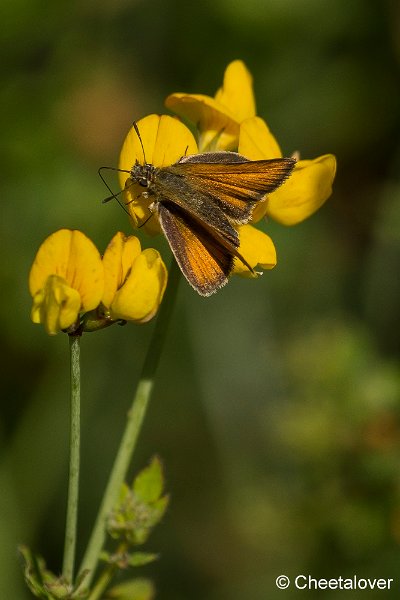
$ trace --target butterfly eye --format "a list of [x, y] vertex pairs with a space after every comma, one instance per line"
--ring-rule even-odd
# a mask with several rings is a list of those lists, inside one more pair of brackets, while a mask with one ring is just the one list
[[148, 183], [147, 179], [143, 178], [139, 179], [138, 183], [143, 187], [148, 187]]

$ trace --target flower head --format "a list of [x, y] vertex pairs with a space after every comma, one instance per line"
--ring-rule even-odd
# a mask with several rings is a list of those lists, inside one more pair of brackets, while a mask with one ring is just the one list
[[109, 244], [103, 259], [92, 241], [79, 231], [63, 229], [50, 235], [39, 248], [30, 272], [29, 283], [30, 292], [33, 298], [33, 305], [31, 315], [33, 322], [42, 324], [51, 336], [62, 330], [77, 331], [93, 331], [107, 326], [121, 319], [141, 323], [147, 322], [155, 315], [161, 302], [167, 281], [167, 270], [158, 252], [150, 248], [142, 251], [139, 240], [133, 236], [125, 236], [121, 233], [117, 233]]

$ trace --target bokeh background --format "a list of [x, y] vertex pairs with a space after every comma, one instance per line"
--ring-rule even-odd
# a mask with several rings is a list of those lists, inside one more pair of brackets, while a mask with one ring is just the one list
[[[308, 592], [276, 591], [277, 575], [393, 577], [396, 589], [379, 595], [398, 599], [400, 584], [400, 391], [399, 354], [400, 247], [399, 108], [400, 9], [397, 0], [208, 0], [192, 3], [181, 0], [83, 0], [77, 1], [3, 0], [1, 7], [3, 74], [0, 90], [2, 231], [1, 274], [2, 399], [0, 433], [0, 598], [28, 600], [15, 547], [23, 541], [45, 556], [51, 569], [61, 570], [68, 452], [68, 345], [66, 335], [50, 338], [29, 320], [28, 272], [37, 247], [48, 234], [61, 227], [81, 228], [103, 250], [117, 229], [130, 233], [130, 226], [117, 204], [100, 204], [107, 193], [96, 174], [100, 165], [116, 166], [121, 143], [133, 119], [164, 110], [163, 99], [174, 90], [214, 94], [231, 59], [242, 58], [254, 75], [258, 113], [267, 120], [287, 155], [298, 149], [305, 159], [332, 151], [338, 157], [338, 172], [333, 195], [319, 213], [293, 229], [265, 223], [278, 249], [279, 265], [256, 282], [235, 278], [214, 297], [204, 300], [183, 283], [149, 411], [132, 470], [143, 468], [155, 452], [163, 459], [172, 504], [146, 547], [161, 554], [160, 560], [137, 573], [152, 578], [163, 600], [229, 600], [302, 597]], [[152, 325], [148, 325], [110, 328], [83, 338], [83, 446], [79, 553], [81, 557], [116, 449]], [[340, 598], [341, 591], [312, 592], [313, 597]], [[158, 244], [169, 260], [164, 242], [144, 239], [144, 245]], [[364, 598], [366, 592], [353, 592], [352, 598]]]

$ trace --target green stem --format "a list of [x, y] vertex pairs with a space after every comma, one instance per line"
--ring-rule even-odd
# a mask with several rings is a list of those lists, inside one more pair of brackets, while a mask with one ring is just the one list
[[141, 374], [127, 419], [125, 430], [112, 469], [92, 533], [80, 569], [80, 573], [85, 570], [89, 571], [84, 583], [89, 587], [95, 572], [100, 553], [103, 547], [105, 536], [106, 519], [116, 502], [133, 456], [137, 440], [152, 392], [156, 370], [158, 365], [170, 318], [175, 301], [180, 274], [179, 269], [174, 259], [169, 273], [168, 286], [160, 308], [150, 344], [144, 362]]
[[[87, 599], [88, 600], [100, 600], [106, 590], [112, 581], [119, 568], [116, 563], [108, 565], [103, 571], [100, 575], [96, 582]], [[128, 547], [126, 542], [120, 544], [115, 553], [117, 555], [122, 555], [127, 551]]]
[[73, 583], [76, 543], [79, 485], [80, 451], [80, 335], [69, 335], [70, 351], [71, 405], [70, 438], [70, 454], [68, 495], [65, 538], [63, 564], [63, 575], [68, 582]]
[[112, 565], [107, 568], [104, 571], [100, 576], [97, 581], [87, 600], [99, 600], [111, 582], [116, 572], [117, 568], [115, 565]]

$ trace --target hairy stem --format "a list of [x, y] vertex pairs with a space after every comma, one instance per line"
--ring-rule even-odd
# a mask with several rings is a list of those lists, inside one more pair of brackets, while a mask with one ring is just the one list
[[71, 364], [70, 368], [71, 388], [71, 408], [70, 431], [70, 448], [69, 479], [66, 524], [63, 564], [62, 574], [68, 582], [73, 582], [76, 544], [78, 508], [79, 482], [80, 456], [80, 335], [71, 335], [69, 336], [70, 344], [70, 356]]

